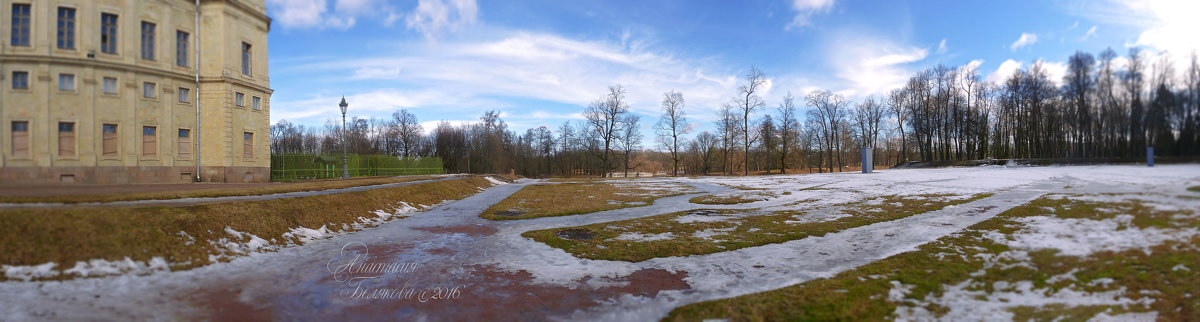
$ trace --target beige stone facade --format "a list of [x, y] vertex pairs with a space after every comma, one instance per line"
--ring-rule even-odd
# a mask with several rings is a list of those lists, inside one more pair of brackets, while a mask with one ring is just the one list
[[[200, 180], [208, 182], [264, 182], [269, 180], [269, 120], [271, 91], [268, 74], [267, 37], [271, 21], [266, 15], [264, 0], [201, 0], [198, 8], [194, 0], [0, 0], [0, 150], [0, 185], [60, 183], [171, 183], [196, 181], [198, 158]], [[195, 17], [198, 9], [202, 18], [197, 31]], [[197, 127], [197, 100], [201, 119]]]

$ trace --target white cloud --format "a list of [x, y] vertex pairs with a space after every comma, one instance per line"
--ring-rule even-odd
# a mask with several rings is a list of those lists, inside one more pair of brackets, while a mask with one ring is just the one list
[[433, 41], [443, 32], [454, 31], [466, 25], [475, 23], [478, 15], [478, 7], [475, 0], [419, 0], [417, 7], [413, 13], [406, 18], [407, 26], [424, 34], [427, 39]]
[[331, 8], [328, 0], [267, 0], [273, 18], [285, 29], [331, 28], [344, 30], [355, 26], [361, 17], [388, 16], [394, 14], [395, 10], [386, 0], [335, 0]]
[[1097, 30], [1098, 26], [1092, 26], [1080, 40], [1081, 41], [1086, 41], [1092, 37], [1096, 35]]
[[1000, 64], [998, 68], [986, 77], [986, 81], [996, 84], [1001, 84], [1017, 71], [1021, 69], [1023, 63], [1009, 59]]
[[1065, 63], [1059, 62], [1051, 62], [1039, 61], [1034, 64], [1040, 63], [1042, 68], [1046, 75], [1049, 81], [1055, 84], [1055, 86], [1061, 86], [1063, 79], [1066, 74], [1067, 66]]
[[1014, 51], [1020, 48], [1031, 45], [1037, 42], [1038, 38], [1036, 34], [1030, 33], [1022, 33], [1018, 40], [1010, 45], [1010, 49]]
[[[672, 89], [683, 93], [695, 115], [726, 101], [732, 93], [741, 72], [710, 72], [708, 67], [635, 45], [623, 45], [610, 42], [571, 39], [549, 34], [513, 31], [491, 41], [477, 42], [449, 42], [437, 44], [418, 42], [406, 45], [413, 49], [400, 53], [388, 53], [368, 58], [336, 59], [302, 63], [276, 69], [285, 72], [321, 73], [335, 76], [322, 78], [331, 83], [366, 82], [386, 89], [346, 96], [354, 110], [381, 113], [403, 107], [414, 109], [452, 107], [473, 115], [485, 109], [516, 109], [518, 117], [529, 116], [526, 120], [512, 120], [536, 125], [544, 117], [552, 123], [575, 117], [570, 114], [531, 114], [507, 99], [512, 97], [544, 102], [541, 106], [561, 104], [566, 110], [577, 111], [605, 93], [608, 85], [621, 83], [628, 91], [627, 97], [633, 111], [657, 116], [663, 92]], [[275, 101], [272, 106], [286, 107], [286, 112], [276, 107], [271, 116], [276, 119], [324, 118], [340, 93], [313, 93], [287, 102]]]
[[785, 30], [790, 30], [802, 28], [811, 24], [810, 18], [815, 14], [828, 12], [834, 5], [834, 0], [792, 0], [792, 9], [797, 12], [793, 19], [789, 24], [785, 26]]
[[948, 48], [947, 47], [947, 39], [943, 38], [940, 42], [939, 44], [936, 52], [939, 54], [943, 54], [947, 52]]
[[913, 70], [908, 65], [925, 59], [928, 55], [928, 49], [898, 44], [888, 39], [849, 35], [844, 35], [836, 39], [832, 49], [828, 54], [828, 65], [835, 69], [835, 76], [842, 80], [841, 92], [849, 96], [861, 96], [885, 93], [890, 90], [902, 86], [912, 75]]

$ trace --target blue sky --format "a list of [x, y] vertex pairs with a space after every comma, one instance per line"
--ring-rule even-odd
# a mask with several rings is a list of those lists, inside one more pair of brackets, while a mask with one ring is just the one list
[[625, 85], [632, 111], [641, 114], [647, 127], [657, 120], [663, 92], [673, 90], [683, 93], [689, 118], [697, 129], [710, 129], [717, 108], [732, 97], [739, 79], [752, 65], [762, 69], [770, 81], [765, 97], [771, 114], [788, 91], [798, 98], [815, 89], [830, 89], [854, 100], [883, 93], [902, 84], [915, 71], [938, 64], [977, 66], [981, 77], [1000, 80], [1015, 70], [1042, 59], [1052, 78], [1060, 78], [1068, 56], [1078, 50], [1095, 54], [1110, 46], [1124, 56], [1130, 46], [1145, 47], [1154, 58], [1165, 52], [1181, 65], [1199, 45], [1199, 1], [1102, 0], [1098, 1], [865, 1], [821, 0], [738, 1], [433, 0], [399, 1], [373, 0], [267, 0], [268, 13], [274, 20], [269, 36], [273, 123], [282, 119], [315, 127], [339, 116], [336, 105], [342, 95], [348, 98], [351, 116], [384, 118], [404, 107], [416, 115], [430, 130], [437, 121], [473, 122], [486, 110], [499, 110], [512, 129], [520, 131], [541, 125], [556, 127], [567, 120], [581, 119], [584, 105], [604, 94], [609, 84]]

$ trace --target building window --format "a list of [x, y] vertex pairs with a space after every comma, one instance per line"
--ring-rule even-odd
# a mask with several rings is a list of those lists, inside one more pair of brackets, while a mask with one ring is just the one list
[[176, 51], [177, 65], [181, 67], [188, 67], [188, 49], [189, 33], [182, 31], [177, 31], [177, 42]]
[[240, 107], [244, 107], [244, 94], [239, 92], [235, 92], [235, 105]]
[[178, 90], [178, 102], [181, 103], [188, 103], [189, 101], [189, 95], [190, 89], [181, 87]]
[[113, 54], [117, 54], [117, 36], [118, 16], [114, 14], [103, 13], [101, 16], [101, 51], [104, 53]]
[[260, 97], [254, 96], [252, 99], [252, 106], [253, 110], [260, 110], [261, 108], [260, 103], [261, 105], [261, 101]]
[[13, 157], [25, 158], [29, 157], [29, 152], [30, 148], [29, 143], [30, 141], [29, 136], [28, 121], [13, 121], [11, 124], [11, 144], [12, 150], [11, 152]]
[[108, 158], [116, 158], [118, 155], [119, 142], [118, 133], [118, 126], [115, 124], [102, 124], [102, 156]]
[[143, 96], [146, 98], [156, 98], [156, 84], [151, 82], [144, 82], [143, 85]]
[[72, 8], [59, 7], [58, 10], [57, 37], [57, 47], [60, 49], [75, 49], [75, 31], [76, 17], [75, 19], [76, 10]]
[[254, 155], [253, 150], [253, 133], [249, 132], [244, 132], [244, 159], [253, 159]]
[[190, 129], [178, 129], [178, 144], [177, 151], [179, 159], [190, 159], [191, 152], [190, 133]]
[[242, 74], [247, 75], [251, 75], [251, 45], [243, 42], [242, 45]]
[[141, 58], [147, 60], [155, 60], [155, 33], [156, 25], [153, 23], [143, 21], [141, 24]]
[[11, 45], [29, 47], [30, 45], [30, 22], [31, 4], [12, 4], [11, 35]]
[[142, 143], [142, 155], [145, 157], [152, 157], [156, 156], [157, 152], [156, 131], [156, 127], [148, 126], [143, 126]]
[[76, 155], [75, 146], [75, 123], [71, 122], [58, 122], [58, 155], [61, 157], [72, 157]]
[[29, 73], [25, 71], [13, 71], [12, 74], [12, 89], [28, 89], [28, 83]]
[[112, 77], [103, 77], [102, 82], [102, 90], [104, 94], [117, 94], [117, 79]]
[[59, 91], [75, 91], [75, 78], [73, 74], [59, 74]]

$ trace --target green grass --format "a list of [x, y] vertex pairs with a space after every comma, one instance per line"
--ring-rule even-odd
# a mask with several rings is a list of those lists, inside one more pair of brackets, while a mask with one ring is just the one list
[[[967, 199], [955, 200], [929, 200], [945, 197], [937, 195], [903, 196], [884, 196], [870, 203], [864, 201], [836, 206], [836, 210], [847, 215], [834, 220], [818, 222], [788, 222], [804, 212], [786, 211], [758, 214], [756, 210], [705, 210], [723, 214], [738, 215], [719, 221], [697, 221], [681, 223], [677, 219], [695, 211], [673, 213], [622, 221], [600, 223], [582, 226], [550, 229], [525, 232], [522, 236], [559, 248], [581, 258], [638, 262], [653, 258], [676, 256], [699, 255], [782, 242], [830, 233], [880, 222], [893, 220], [943, 208], [950, 205], [965, 203], [989, 196], [989, 194], [980, 194]], [[632, 241], [614, 239], [625, 233], [635, 233], [648, 235], [670, 233], [675, 236], [671, 239], [648, 241]], [[597, 235], [589, 240], [571, 240], [558, 237], [555, 233], [567, 229], [581, 229], [593, 232]], [[717, 234], [708, 238], [696, 237], [693, 233], [707, 231]]]
[[[647, 205], [660, 198], [688, 193], [695, 190], [690, 187], [680, 184], [673, 184], [671, 189], [652, 189], [629, 183], [591, 182], [579, 182], [575, 183], [541, 184], [530, 185], [525, 187], [481, 213], [480, 217], [493, 220], [511, 220], [581, 214]], [[523, 213], [515, 216], [497, 215], [497, 212], [513, 211]]]
[[1200, 186], [1194, 186], [1187, 188], [1187, 190], [1194, 192], [1200, 192]]
[[[37, 265], [54, 261], [59, 271], [72, 267], [75, 262], [95, 259], [120, 260], [126, 257], [136, 261], [146, 261], [154, 257], [164, 257], [176, 271], [210, 264], [209, 255], [219, 255], [221, 250], [208, 242], [231, 237], [223, 228], [228, 227], [240, 232], [252, 234], [278, 245], [289, 243], [282, 235], [295, 227], [318, 228], [325, 225], [334, 231], [359, 221], [359, 217], [373, 218], [373, 211], [394, 209], [400, 203], [432, 205], [448, 200], [460, 199], [476, 193], [479, 188], [492, 186], [481, 177], [442, 181], [355, 192], [261, 201], [222, 203], [182, 207], [119, 208], [115, 207], [46, 209], [13, 209], [0, 211], [0, 265]], [[194, 243], [181, 236], [180, 231], [196, 239]]]
[[[947, 236], [908, 252], [843, 272], [831, 278], [815, 280], [775, 290], [725, 299], [692, 304], [675, 309], [665, 320], [687, 321], [711, 318], [727, 318], [738, 321], [783, 320], [881, 320], [890, 318], [898, 306], [911, 304], [890, 302], [888, 295], [894, 281], [914, 287], [905, 299], [920, 301], [928, 296], [941, 296], [944, 287], [973, 279], [979, 283], [968, 289], [993, 292], [994, 282], [1032, 281], [1035, 288], [1057, 290], [1069, 287], [1084, 292], [1112, 291], [1125, 286], [1125, 298], [1150, 297], [1154, 299], [1149, 310], [1157, 311], [1160, 320], [1188, 320], [1200, 316], [1200, 301], [1194, 300], [1200, 283], [1200, 251], [1194, 246], [1200, 243], [1200, 236], [1168, 242], [1152, 247], [1150, 256], [1140, 250], [1095, 253], [1088, 257], [1061, 256], [1054, 250], [1029, 250], [1029, 266], [995, 265], [985, 270], [982, 254], [998, 254], [1011, 249], [981, 236], [988, 232], [1012, 233], [1021, 227], [1013, 218], [1047, 215], [1046, 207], [1053, 208], [1052, 216], [1097, 220], [1113, 217], [1112, 213], [1098, 209], [1112, 209], [1137, 217], [1132, 223], [1137, 228], [1162, 227], [1197, 227], [1200, 223], [1195, 217], [1178, 216], [1182, 212], [1158, 211], [1134, 201], [1106, 203], [1064, 199], [1041, 198], [973, 226], [961, 233]], [[1148, 310], [1138, 305], [1126, 307], [1096, 306], [1069, 307], [1058, 304], [1038, 307], [1017, 307], [1010, 310], [1019, 320], [1086, 319], [1106, 310], [1116, 313]], [[949, 308], [923, 303], [925, 309], [944, 314]], [[1049, 278], [1073, 271], [1075, 280]], [[1103, 278], [1114, 279], [1108, 286], [1090, 283]], [[1015, 260], [1000, 260], [1000, 264], [1017, 264]], [[1190, 270], [1173, 269], [1182, 264]], [[972, 276], [973, 271], [984, 274]]]

